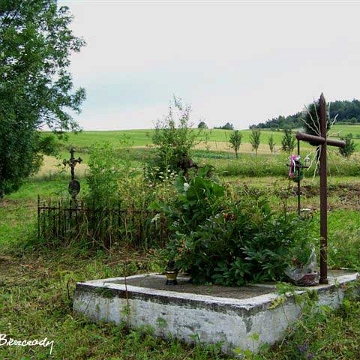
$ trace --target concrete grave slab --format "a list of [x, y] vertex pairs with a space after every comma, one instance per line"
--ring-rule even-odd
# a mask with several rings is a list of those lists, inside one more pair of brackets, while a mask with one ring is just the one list
[[[74, 301], [74, 310], [85, 315], [95, 321], [113, 322], [118, 324], [124, 321], [134, 328], [150, 325], [157, 336], [178, 338], [186, 342], [193, 343], [195, 339], [208, 344], [220, 343], [224, 352], [232, 354], [234, 349], [250, 350], [256, 352], [263, 343], [271, 345], [285, 337], [287, 328], [300, 316], [301, 309], [292, 296], [287, 297], [285, 302], [280, 306], [273, 308], [274, 301], [279, 298], [275, 284], [262, 284], [235, 288], [211, 285], [207, 286], [197, 286], [189, 283], [187, 277], [178, 277], [179, 285], [165, 286], [165, 276], [157, 274], [147, 274], [134, 276], [87, 281], [77, 284]], [[315, 290], [318, 294], [318, 305], [327, 305], [334, 309], [340, 305], [344, 297], [346, 284], [356, 281], [358, 274], [353, 272], [329, 271], [329, 284], [314, 286], [310, 288], [298, 288], [297, 293], [301, 294], [308, 289]], [[259, 339], [254, 342], [254, 337]]]

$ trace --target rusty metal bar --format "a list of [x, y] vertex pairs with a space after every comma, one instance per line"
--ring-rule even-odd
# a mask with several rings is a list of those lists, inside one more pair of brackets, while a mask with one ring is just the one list
[[306, 134], [301, 132], [297, 132], [296, 134], [296, 138], [299, 140], [315, 143], [314, 144], [320, 145], [326, 142], [326, 139], [322, 137]]
[[297, 132], [295, 137], [299, 140], [310, 142], [315, 144], [320, 145], [324, 144], [326, 142], [327, 145], [339, 147], [344, 148], [345, 146], [345, 142], [343, 141], [325, 138], [307, 134], [301, 132]]
[[326, 140], [327, 132], [326, 105], [325, 99], [322, 93], [319, 100], [320, 114], [320, 127], [321, 137], [325, 139], [324, 143], [321, 145], [320, 162], [320, 275], [319, 284], [328, 284], [327, 271], [327, 144]]
[[328, 145], [344, 148], [346, 144], [344, 141], [330, 139], [326, 139], [326, 141], [327, 145]]
[[328, 284], [327, 273], [327, 145], [345, 148], [345, 142], [337, 140], [327, 139], [327, 130], [326, 107], [326, 102], [323, 94], [322, 93], [319, 100], [320, 124], [320, 137], [299, 132], [295, 134], [299, 142], [301, 140], [309, 142], [314, 145], [321, 145], [320, 162], [320, 277], [319, 284]]

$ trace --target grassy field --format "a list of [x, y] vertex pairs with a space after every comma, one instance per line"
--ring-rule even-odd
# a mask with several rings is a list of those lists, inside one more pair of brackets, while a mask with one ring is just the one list
[[[199, 135], [199, 143], [195, 146], [194, 159], [201, 163], [210, 162], [222, 172], [226, 172], [230, 175], [250, 175], [234, 169], [237, 167], [252, 167], [254, 172], [266, 166], [274, 169], [274, 164], [278, 169], [278, 176], [282, 168], [288, 161], [288, 154], [281, 151], [281, 140], [284, 132], [278, 131], [262, 130], [258, 155], [269, 155], [261, 166], [262, 160], [254, 157], [255, 153], [249, 141], [250, 130], [240, 131], [243, 135], [242, 141], [239, 151], [239, 161], [235, 161], [235, 154], [229, 143], [231, 131], [227, 130], [213, 129], [211, 130], [203, 130]], [[86, 173], [89, 154], [93, 145], [107, 143], [117, 148], [130, 146], [131, 158], [140, 168], [148, 158], [149, 150], [153, 147], [151, 135], [153, 130], [142, 130], [104, 131], [86, 131], [75, 134], [70, 133], [67, 140], [60, 140], [59, 145], [60, 154], [57, 159], [47, 156], [43, 167], [38, 175], [49, 178], [63, 169], [62, 161], [70, 157], [69, 151], [73, 146], [76, 151], [74, 156], [83, 158], [83, 163], [77, 167], [76, 171], [82, 176]], [[341, 159], [330, 163], [330, 167], [334, 164], [332, 174], [337, 175], [360, 175], [360, 125], [334, 125], [330, 133], [330, 137], [335, 139], [349, 133], [353, 134], [357, 148], [350, 160]], [[306, 155], [314, 156], [316, 149], [305, 142], [300, 143], [301, 154], [304, 159]], [[275, 143], [275, 151], [271, 155], [267, 139], [272, 135]], [[339, 162], [345, 164], [349, 168], [343, 173], [338, 173], [336, 169]], [[329, 157], [338, 158], [338, 149], [329, 147]], [[296, 147], [292, 153], [298, 152]], [[224, 159], [228, 159], [228, 163], [224, 163]]]
[[[120, 147], [124, 140], [129, 143], [132, 147], [139, 148], [145, 148], [152, 145], [152, 130], [145, 129], [143, 130], [103, 131], [86, 131], [75, 134], [72, 133], [68, 134], [68, 141], [60, 141], [60, 148], [62, 157], [66, 157], [70, 148], [74, 147], [79, 155], [86, 159], [92, 145], [96, 144], [107, 143]], [[198, 149], [217, 151], [221, 151], [234, 153], [230, 146], [229, 139], [231, 131], [227, 130], [213, 129], [211, 130], [203, 130], [199, 135], [199, 144], [195, 147]], [[276, 153], [281, 153], [281, 140], [283, 136], [283, 132], [263, 129], [261, 133], [259, 154], [270, 154], [268, 143], [269, 138], [272, 134], [274, 140]], [[347, 134], [352, 133], [354, 137], [354, 141], [357, 145], [357, 151], [360, 152], [360, 125], [334, 125], [330, 132], [329, 137], [336, 139]], [[253, 153], [249, 138], [252, 130], [242, 130], [242, 144], [239, 151], [241, 153]], [[301, 151], [308, 152], [314, 149], [306, 143], [302, 141], [301, 146]]]
[[[46, 245], [39, 243], [36, 236], [37, 214], [37, 196], [56, 198], [67, 192], [70, 171], [60, 172], [55, 158], [46, 158], [45, 164], [40, 173], [25, 183], [19, 192], [7, 196], [0, 205], [0, 333], [18, 340], [41, 340], [45, 338], [53, 343], [51, 356], [50, 346], [0, 346], [0, 359], [145, 359], [181, 360], [188, 359], [231, 359], [220, 353], [218, 346], [206, 347], [201, 344], [190, 346], [175, 340], [163, 340], [152, 337], [150, 329], [130, 330], [125, 325], [95, 324], [72, 312], [72, 300], [76, 281], [113, 277], [160, 270], [157, 254], [152, 250], [144, 252], [128, 252], [124, 247], [108, 252], [103, 250], [89, 251], [75, 245], [49, 249]], [[312, 317], [303, 317], [297, 325], [291, 328], [285, 340], [273, 348], [264, 350], [260, 355], [249, 355], [248, 359], [339, 359], [354, 360], [360, 358], [360, 301], [347, 300], [342, 308], [335, 312], [326, 311]], [[269, 155], [265, 145], [257, 157], [252, 154], [251, 147], [246, 142], [249, 132], [245, 131], [239, 159], [227, 148], [227, 131], [214, 129], [211, 133], [211, 147], [197, 152], [197, 162], [212, 163], [219, 171], [219, 176], [233, 188], [248, 186], [270, 197], [272, 205], [276, 208], [285, 204], [290, 211], [296, 211], [296, 184], [287, 179], [286, 154]], [[329, 180], [329, 235], [329, 266], [360, 269], [360, 225], [359, 221], [360, 201], [360, 176], [330, 175]], [[116, 145], [124, 135], [129, 135], [134, 145], [132, 161], [140, 167], [150, 143], [145, 130], [128, 132], [86, 132], [70, 136], [69, 141], [64, 147], [73, 146], [85, 157], [91, 144], [109, 141]], [[315, 210], [315, 221], [318, 221], [319, 196], [319, 179], [308, 172], [302, 182], [302, 206]], [[85, 188], [86, 162], [76, 167], [76, 173]], [[356, 159], [338, 165], [355, 167]], [[280, 141], [282, 134], [274, 131], [275, 143]], [[351, 127], [353, 135], [360, 127]], [[268, 133], [264, 131], [262, 135], [264, 140]], [[246, 175], [252, 170], [251, 176]]]

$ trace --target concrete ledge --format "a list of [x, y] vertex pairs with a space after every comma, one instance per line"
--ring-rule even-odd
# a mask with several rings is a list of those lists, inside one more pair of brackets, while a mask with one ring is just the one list
[[[158, 284], [165, 284], [165, 277], [157, 274], [136, 275], [126, 278], [114, 278], [77, 283], [74, 301], [74, 310], [85, 315], [95, 321], [106, 321], [118, 324], [124, 321], [134, 328], [149, 325], [153, 328], [155, 336], [174, 337], [193, 344], [195, 338], [204, 343], [221, 343], [223, 351], [231, 354], [235, 348], [247, 349], [256, 352], [262, 344], [272, 345], [284, 337], [287, 327], [294, 323], [301, 313], [301, 308], [294, 300], [293, 296], [289, 295], [281, 306], [273, 308], [274, 301], [279, 298], [274, 284], [264, 284], [235, 288], [209, 286], [199, 287], [187, 283], [188, 278], [179, 278], [179, 285], [162, 287]], [[336, 274], [332, 276], [329, 272], [329, 284], [306, 288], [299, 288], [297, 294], [303, 293], [307, 290], [315, 290], [318, 294], [318, 306], [325, 305], [335, 309], [343, 302], [346, 284], [356, 281], [358, 273]], [[255, 333], [259, 341], [254, 341], [252, 337]]]

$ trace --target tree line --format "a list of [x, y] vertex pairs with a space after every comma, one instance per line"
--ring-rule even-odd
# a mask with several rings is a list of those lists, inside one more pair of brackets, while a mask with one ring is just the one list
[[[356, 99], [351, 100], [353, 101], [339, 101], [329, 102], [329, 112], [331, 119], [336, 119], [336, 123], [356, 124], [360, 124], [360, 101]], [[260, 123], [251, 125], [250, 128], [267, 128], [274, 129], [295, 128], [299, 128], [303, 127], [304, 111], [306, 114], [306, 109], [304, 110], [292, 115], [286, 116], [279, 116]]]

